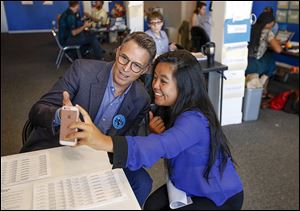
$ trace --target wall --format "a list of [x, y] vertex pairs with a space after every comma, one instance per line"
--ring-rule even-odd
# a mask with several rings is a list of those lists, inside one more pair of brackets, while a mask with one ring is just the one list
[[2, 32], [6, 32], [8, 31], [7, 24], [6, 15], [4, 7], [3, 1], [1, 1], [1, 34]]
[[[6, 14], [8, 28], [9, 32], [23, 32], [30, 31], [28, 32], [39, 31], [49, 31], [52, 27], [52, 20], [56, 20], [57, 15], [62, 13], [68, 6], [68, 1], [53, 1], [53, 5], [44, 5], [42, 1], [33, 1], [33, 5], [25, 5], [21, 4], [21, 1], [4, 1], [5, 10]], [[83, 10], [82, 1], [81, 4], [81, 13]]]
[[[264, 8], [268, 6], [273, 8], [274, 13], [276, 16], [277, 6], [277, 1], [253, 1], [253, 3], [252, 12], [257, 16], [262, 13]], [[299, 42], [299, 24], [290, 24], [278, 23], [279, 27], [279, 29], [286, 29], [295, 32], [295, 34], [292, 39], [292, 41], [296, 41]], [[299, 59], [286, 56], [279, 54], [273, 53], [273, 55], [276, 61], [286, 63], [292, 65], [300, 66], [299, 65]]]

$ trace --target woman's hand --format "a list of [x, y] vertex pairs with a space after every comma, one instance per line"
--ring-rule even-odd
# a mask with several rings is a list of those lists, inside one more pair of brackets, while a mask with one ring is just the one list
[[150, 119], [149, 125], [149, 129], [151, 133], [154, 133], [159, 134], [165, 131], [165, 128], [164, 123], [161, 117], [159, 116], [157, 116], [153, 117], [153, 114], [150, 110], [149, 115], [149, 121]]
[[110, 152], [113, 152], [113, 145], [111, 137], [109, 136], [104, 135], [93, 123], [89, 115], [83, 108], [78, 105], [76, 105], [83, 117], [84, 121], [85, 122], [79, 122], [73, 123], [68, 127], [72, 129], [78, 128], [80, 131], [72, 133], [67, 135], [66, 138], [69, 139], [77, 138], [78, 140], [78, 144], [81, 145], [87, 145], [97, 150], [102, 150]]
[[177, 50], [177, 49], [176, 45], [173, 41], [169, 46], [170, 51], [172, 51]]

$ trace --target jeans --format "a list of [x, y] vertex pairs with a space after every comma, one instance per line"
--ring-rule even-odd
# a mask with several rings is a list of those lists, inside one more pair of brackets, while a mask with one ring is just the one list
[[123, 169], [128, 180], [138, 201], [140, 206], [142, 207], [147, 198], [150, 193], [152, 189], [152, 182], [153, 182], [150, 176], [146, 171], [146, 170], [142, 168], [138, 170], [134, 171], [132, 171], [127, 168], [125, 169]]
[[88, 33], [84, 32], [81, 32], [81, 33], [77, 35], [74, 37], [69, 38], [66, 42], [66, 45], [77, 45], [84, 46], [88, 45], [89, 46], [93, 49], [96, 59], [101, 59], [103, 56], [103, 51], [100, 46], [100, 44], [95, 35], [93, 34]]

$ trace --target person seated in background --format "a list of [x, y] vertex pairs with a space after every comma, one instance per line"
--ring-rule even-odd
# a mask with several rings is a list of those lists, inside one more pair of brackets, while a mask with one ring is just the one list
[[161, 13], [157, 11], [154, 11], [147, 16], [147, 21], [149, 28], [145, 33], [149, 34], [155, 41], [157, 50], [157, 55], [155, 56], [158, 56], [171, 50], [172, 51], [177, 49], [176, 44], [172, 42], [173, 43], [169, 43], [169, 40], [167, 35], [165, 31], [162, 30], [163, 25], [164, 23], [164, 19]]
[[108, 20], [108, 16], [106, 11], [105, 11], [103, 7], [104, 1], [95, 1], [95, 5], [92, 10], [92, 13], [90, 14], [86, 12], [84, 14], [93, 21], [92, 26], [93, 27], [99, 27], [107, 25]]
[[272, 31], [275, 21], [273, 14], [269, 12], [263, 12], [258, 18], [256, 22], [252, 27], [249, 45], [248, 46], [248, 64], [245, 72], [247, 84], [247, 88], [259, 88], [263, 87], [263, 98], [267, 96], [267, 86], [269, 78], [272, 76], [276, 69], [275, 62], [271, 54], [266, 53], [269, 45], [276, 53], [281, 53], [282, 49], [279, 41], [275, 39], [275, 36]]
[[[192, 18], [191, 38], [192, 44], [191, 51], [194, 52], [200, 52], [202, 48], [203, 45], [210, 41], [211, 21], [211, 14], [207, 15], [206, 12], [206, 4], [202, 2], [200, 2], [194, 12]], [[210, 5], [210, 12], [211, 10], [212, 2]]]
[[168, 171], [168, 182], [152, 193], [147, 199], [143, 208], [145, 210], [170, 210], [170, 206], [167, 189], [182, 191], [183, 195], [181, 199], [191, 203], [179, 208], [189, 210], [240, 210], [243, 203], [243, 185], [234, 165], [235, 163], [232, 156], [227, 139], [218, 120], [212, 104], [206, 91], [203, 73], [197, 59], [186, 50], [177, 50], [160, 55], [153, 64], [154, 72], [152, 87], [155, 94], [155, 104], [167, 107], [171, 118], [165, 122], [166, 130], [158, 124], [159, 134], [152, 133], [148, 136], [108, 136], [101, 133], [93, 123], [85, 110], [78, 105], [79, 110], [83, 117], [84, 122], [72, 123], [69, 128], [78, 128], [79, 132], [68, 134], [66, 138], [78, 138], [78, 145], [86, 145], [98, 150], [102, 150], [114, 153], [114, 159], [113, 168], [122, 168], [126, 167], [133, 170], [143, 167], [149, 168], [162, 158], [164, 158]]
[[[200, 2], [197, 6], [197, 7], [194, 11], [192, 18], [192, 27], [202, 27], [206, 32], [209, 37], [211, 36], [211, 14], [210, 12], [207, 16], [206, 11], [206, 3], [202, 2]], [[210, 7], [209, 10], [211, 13], [212, 9], [212, 3], [210, 3]]]
[[[275, 21], [273, 28], [272, 26], [272, 31], [274, 35], [276, 35], [279, 29], [278, 23], [276, 22]], [[274, 16], [273, 10], [272, 7], [265, 7], [263, 12], [269, 12]]]
[[83, 47], [87, 46], [92, 48], [96, 59], [102, 59], [103, 57], [103, 51], [101, 47], [100, 48], [100, 44], [95, 35], [90, 33], [85, 30], [90, 27], [92, 23], [87, 21], [82, 25], [79, 20], [80, 20], [78, 17], [78, 13], [80, 6], [78, 1], [70, 1], [69, 4], [69, 8], [65, 11], [62, 14], [59, 19], [59, 40], [61, 44], [61, 45], [65, 46], [66, 45], [79, 45], [79, 46]]
[[[153, 11], [152, 13], [148, 14], [147, 18], [147, 22], [149, 27], [149, 29], [145, 32], [153, 38], [155, 42], [157, 51], [156, 56], [157, 57], [162, 54], [167, 52], [172, 51], [177, 49], [176, 44], [172, 42], [170, 43], [169, 44], [169, 39], [165, 31], [162, 30], [163, 25], [164, 23], [164, 19], [161, 13], [157, 11]], [[146, 74], [142, 76], [145, 84], [146, 89], [151, 93], [152, 70], [149, 70]]]

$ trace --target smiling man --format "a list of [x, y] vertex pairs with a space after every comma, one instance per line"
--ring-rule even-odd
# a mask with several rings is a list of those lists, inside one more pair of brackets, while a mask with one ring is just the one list
[[[117, 50], [116, 57], [116, 61], [111, 63], [93, 60], [76, 60], [65, 74], [60, 78], [49, 92], [42, 96], [40, 100], [33, 105], [29, 114], [29, 118], [35, 128], [27, 141], [21, 150], [23, 152], [55, 147], [59, 146], [58, 130], [60, 123], [60, 108], [64, 105], [73, 105], [78, 104], [87, 110], [92, 119], [94, 124], [105, 134], [113, 136], [124, 135], [137, 135], [140, 123], [149, 109], [150, 98], [143, 85], [136, 80], [151, 67], [151, 63], [156, 54], [156, 50], [155, 43], [152, 37], [143, 32], [134, 32], [127, 36], [124, 40], [122, 44]], [[152, 180], [146, 171], [142, 168], [136, 171], [130, 171], [127, 167], [124, 171], [141, 206], [142, 206], [152, 188]]]

